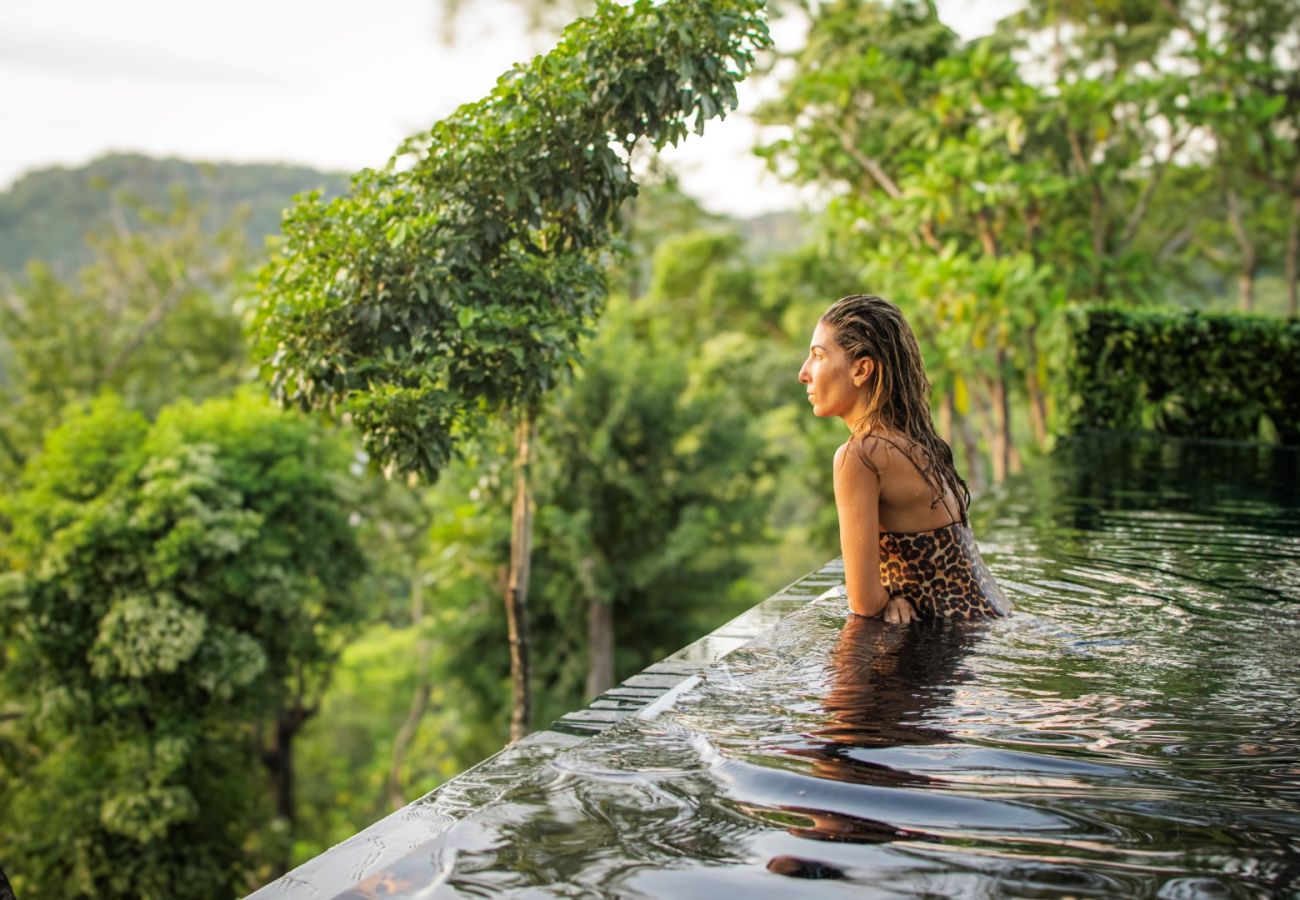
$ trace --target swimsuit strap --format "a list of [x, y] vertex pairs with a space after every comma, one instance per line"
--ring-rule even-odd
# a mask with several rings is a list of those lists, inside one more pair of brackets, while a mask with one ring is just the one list
[[[926, 481], [924, 471], [908, 452], [904, 449], [892, 438], [877, 434], [870, 434], [869, 436], [888, 443], [909, 461], [921, 476], [923, 481]], [[945, 525], [935, 529], [928, 529], [929, 532], [943, 529], [959, 523], [968, 524], [967, 512], [958, 497], [954, 496], [954, 500], [958, 503], [960, 512], [959, 517]], [[946, 513], [950, 511], [943, 499], [942, 494], [935, 505], [942, 504]], [[944, 495], [948, 492], [949, 486], [944, 484]]]

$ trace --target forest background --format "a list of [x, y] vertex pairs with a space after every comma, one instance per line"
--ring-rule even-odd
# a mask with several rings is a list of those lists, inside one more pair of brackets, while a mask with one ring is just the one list
[[[741, 222], [706, 213], [642, 147], [633, 153], [643, 189], [623, 210], [622, 253], [603, 256], [608, 296], [570, 377], [549, 391], [538, 415], [533, 468], [532, 727], [540, 727], [836, 555], [837, 540], [828, 466], [843, 433], [811, 416], [796, 376], [815, 319], [836, 296], [865, 289], [894, 299], [916, 325], [934, 387], [934, 413], [977, 497], [999, 489], [1029, 457], [1049, 451], [1074, 405], [1063, 380], [1071, 311], [1103, 305], [1234, 311], [1295, 317], [1300, 226], [1300, 16], [1293, 1], [1171, 3], [1032, 3], [985, 38], [962, 44], [926, 4], [841, 2], [778, 11], [810, 18], [805, 48], [762, 58], [758, 76], [779, 86], [760, 113], [769, 135], [757, 150], [784, 179], [822, 188], [826, 207]], [[0, 464], [5, 572], [0, 600], [0, 861], [22, 896], [222, 894], [247, 890], [321, 851], [498, 749], [507, 738], [512, 695], [503, 597], [510, 559], [514, 440], [507, 416], [465, 439], [437, 482], [382, 477], [348, 428], [271, 407], [248, 335], [265, 238], [278, 232], [280, 212], [300, 190], [348, 191], [347, 177], [292, 167], [202, 164], [114, 155], [79, 170], [33, 172], [1, 197]], [[587, 11], [581, 6], [531, 3], [540, 25]], [[97, 619], [80, 600], [100, 591], [115, 598]], [[181, 602], [202, 575], [204, 616]]]

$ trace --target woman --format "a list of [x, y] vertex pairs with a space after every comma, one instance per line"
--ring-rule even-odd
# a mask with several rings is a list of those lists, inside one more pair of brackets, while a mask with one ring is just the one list
[[882, 615], [887, 623], [905, 624], [915, 618], [976, 617], [1006, 615], [1010, 606], [979, 555], [967, 521], [969, 493], [955, 468], [950, 447], [935, 433], [929, 409], [930, 388], [915, 337], [898, 308], [877, 296], [853, 295], [835, 302], [815, 328], [809, 354], [799, 373], [816, 416], [843, 418], [852, 435], [834, 456], [834, 484], [850, 612], [869, 617]]

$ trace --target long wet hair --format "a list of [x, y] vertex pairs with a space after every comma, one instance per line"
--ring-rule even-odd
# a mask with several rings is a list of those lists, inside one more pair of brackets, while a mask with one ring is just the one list
[[[850, 295], [833, 303], [820, 319], [834, 330], [835, 340], [852, 361], [868, 357], [876, 364], [868, 381], [868, 406], [866, 415], [853, 426], [854, 437], [869, 433], [899, 450], [915, 464], [936, 497], [930, 507], [936, 508], [950, 489], [959, 503], [962, 521], [966, 523], [970, 497], [967, 482], [958, 475], [950, 446], [935, 432], [930, 409], [931, 388], [916, 338], [900, 310], [887, 300], [873, 295]], [[879, 477], [879, 471], [863, 449], [858, 449], [863, 462]], [[911, 446], [900, 446], [890, 435], [903, 436]]]

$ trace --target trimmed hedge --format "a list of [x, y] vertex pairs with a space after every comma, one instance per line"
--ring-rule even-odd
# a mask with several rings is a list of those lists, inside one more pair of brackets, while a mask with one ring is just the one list
[[1071, 429], [1151, 430], [1165, 434], [1300, 444], [1300, 321], [1238, 314], [1091, 308], [1072, 314], [1070, 356], [1067, 371]]

